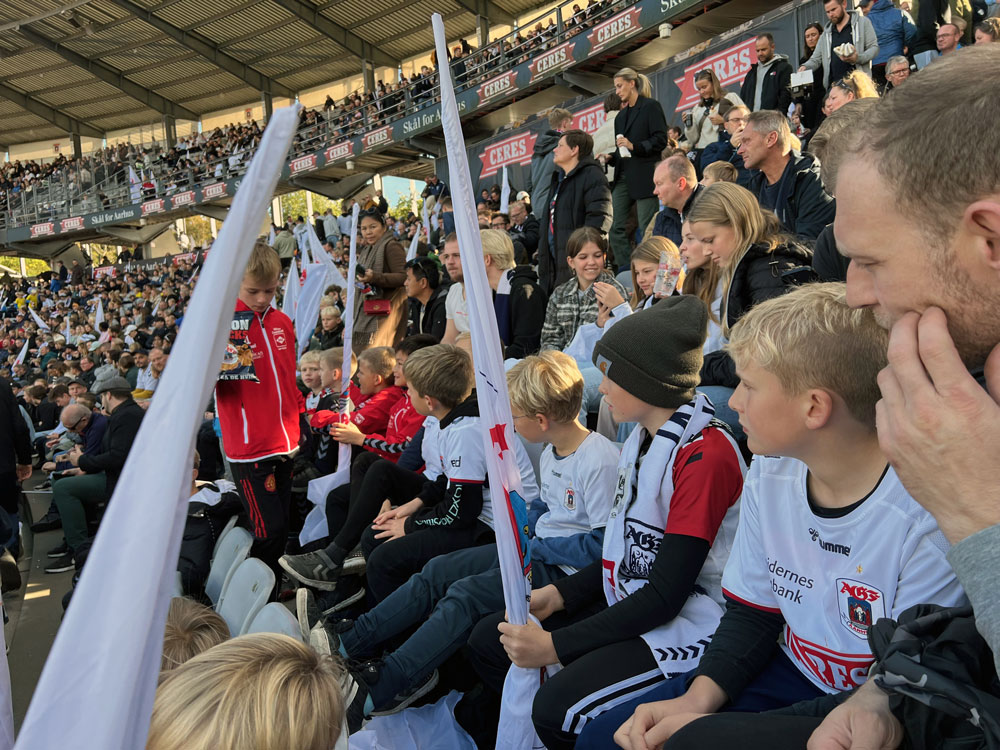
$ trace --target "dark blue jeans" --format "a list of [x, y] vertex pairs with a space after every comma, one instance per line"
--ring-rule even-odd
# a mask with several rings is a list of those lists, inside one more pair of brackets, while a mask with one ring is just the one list
[[[386, 657], [377, 682], [372, 687], [371, 696], [376, 709], [410, 686], [418, 683], [465, 644], [474, 626], [485, 616], [504, 609], [504, 598], [496, 546], [491, 544], [457, 551], [434, 557], [416, 574], [356, 621], [352, 629], [341, 635], [344, 648], [351, 658], [360, 659], [375, 657], [380, 644], [416, 625], [421, 625], [402, 646]], [[532, 567], [533, 588], [540, 587], [566, 575], [558, 568], [537, 564]]]
[[[785, 707], [798, 702], [814, 699], [826, 694], [805, 677], [782, 651], [778, 650], [764, 671], [722, 710], [734, 712], [761, 712]], [[605, 712], [585, 726], [576, 743], [577, 750], [616, 749], [612, 736], [622, 724], [630, 718], [639, 705], [678, 697], [686, 692], [688, 684], [696, 676], [697, 670], [687, 673], [661, 683], [641, 696]]]

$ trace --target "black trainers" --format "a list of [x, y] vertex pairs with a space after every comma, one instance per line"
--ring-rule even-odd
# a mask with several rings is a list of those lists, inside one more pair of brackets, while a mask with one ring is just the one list
[[73, 554], [68, 552], [55, 560], [44, 568], [45, 573], [50, 573], [50, 574], [66, 572], [76, 568]]
[[31, 525], [31, 530], [35, 533], [40, 533], [57, 529], [62, 527], [62, 521], [58, 514], [50, 512]]
[[430, 674], [413, 686], [395, 695], [390, 702], [378, 710], [373, 710], [370, 716], [384, 716], [397, 713], [411, 706], [433, 690], [439, 682], [439, 673], [435, 668]]
[[359, 548], [353, 551], [346, 557], [342, 566], [342, 575], [362, 575], [366, 570], [366, 561], [363, 554]]
[[283, 555], [279, 560], [280, 566], [293, 578], [303, 584], [327, 591], [335, 590], [341, 570], [341, 566], [335, 564], [325, 552], [321, 550], [299, 555]]
[[47, 557], [53, 559], [62, 557], [71, 552], [67, 542], [64, 539], [62, 543], [47, 552]]

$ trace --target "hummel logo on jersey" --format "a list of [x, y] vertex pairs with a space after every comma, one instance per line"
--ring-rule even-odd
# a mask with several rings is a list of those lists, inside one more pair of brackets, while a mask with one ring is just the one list
[[819, 537], [819, 532], [812, 528], [809, 529], [809, 534], [812, 540], [816, 542], [823, 550], [847, 556], [849, 556], [851, 552], [850, 546], [834, 543], [826, 542]]

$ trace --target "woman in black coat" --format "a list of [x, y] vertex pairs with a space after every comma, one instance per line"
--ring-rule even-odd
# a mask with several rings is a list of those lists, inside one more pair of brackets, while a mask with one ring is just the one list
[[[691, 232], [702, 243], [705, 253], [723, 269], [722, 325], [724, 337], [728, 338], [730, 329], [757, 303], [783, 294], [798, 284], [816, 280], [811, 266], [812, 252], [781, 234], [779, 221], [773, 213], [761, 209], [755, 195], [735, 183], [715, 183], [704, 190], [686, 217]], [[724, 349], [704, 355], [699, 391], [705, 392], [716, 406], [716, 415], [732, 427], [742, 437], [737, 414], [728, 406], [729, 398], [739, 382], [732, 359]]]
[[608, 163], [615, 167], [615, 182], [612, 190], [613, 212], [614, 218], [609, 238], [617, 267], [624, 269], [629, 268], [632, 245], [625, 228], [632, 205], [636, 206], [639, 227], [646, 227], [660, 208], [653, 191], [653, 173], [667, 143], [667, 126], [662, 106], [653, 97], [649, 78], [625, 67], [614, 77], [615, 91], [623, 103], [614, 121], [616, 150], [609, 155]]
[[[581, 130], [573, 129], [563, 133], [553, 151], [554, 169], [549, 193], [550, 205], [542, 207], [541, 228], [538, 255], [538, 270], [539, 282], [546, 294], [551, 294], [554, 288], [570, 278], [571, 272], [567, 263], [566, 244], [573, 231], [582, 226], [592, 226], [606, 235], [612, 223], [612, 195], [603, 169], [593, 157], [593, 138]], [[552, 230], [550, 236], [550, 213]]]

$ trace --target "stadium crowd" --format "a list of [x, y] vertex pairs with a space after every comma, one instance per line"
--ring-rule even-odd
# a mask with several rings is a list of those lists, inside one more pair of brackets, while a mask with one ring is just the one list
[[[908, 17], [876, 0], [853, 12], [830, 0], [800, 67], [817, 72], [811, 91], [789, 91], [790, 64], [767, 33], [756, 38], [757, 60], [738, 93], [723, 90], [711, 69], [694, 76], [701, 101], [672, 127], [643, 75], [625, 67], [615, 75], [607, 133], [568, 128], [568, 111], [552, 111], [545, 149], [535, 151], [530, 185], [505, 206], [488, 186], [477, 204], [485, 269], [504, 356], [530, 540], [532, 624], [506, 622], [471, 353], [471, 328], [449, 186], [429, 177], [423, 197], [434, 209], [429, 233], [415, 214], [394, 218], [380, 194], [368, 199], [359, 217], [354, 310], [345, 311], [347, 289], [326, 288], [317, 318], [296, 328], [280, 309], [288, 271], [313, 251], [312, 232], [346, 277], [352, 208], [288, 220], [255, 245], [234, 307], [234, 337], [198, 439], [198, 462], [180, 568], [186, 596], [201, 602], [218, 531], [234, 512], [254, 538], [251, 554], [275, 571], [274, 599], [294, 601], [302, 638], [258, 635], [233, 638], [207, 606], [183, 599], [172, 604], [148, 748], [243, 747], [271, 732], [265, 746], [326, 750], [374, 716], [398, 712], [453, 687], [465, 693], [454, 715], [480, 748], [495, 743], [503, 684], [511, 664], [532, 669], [558, 665], [531, 699], [533, 727], [546, 748], [707, 748], [734, 742], [769, 748], [991, 747], [1000, 737], [1000, 604], [992, 576], [1000, 554], [997, 461], [986, 447], [999, 441], [1000, 149], [987, 129], [1000, 113], [985, 79], [1000, 75], [995, 24], [933, 19], [938, 54], [912, 72], [910, 26], [924, 28], [930, 2]], [[131, 268], [94, 280], [75, 262], [33, 280], [0, 279], [1, 398], [7, 434], [0, 539], [17, 555], [17, 485], [37, 469], [50, 475], [53, 506], [32, 528], [64, 531], [47, 572], [83, 569], [89, 544], [184, 319], [199, 267], [185, 261]], [[307, 539], [307, 484], [341, 468], [350, 476], [320, 502], [327, 528]], [[351, 387], [342, 394], [344, 313], [353, 317]], [[272, 698], [253, 713], [240, 701], [250, 679]], [[956, 52], [950, 37], [984, 42]], [[309, 335], [301, 357], [286, 343]], [[350, 467], [339, 466], [342, 445], [350, 446]]]

